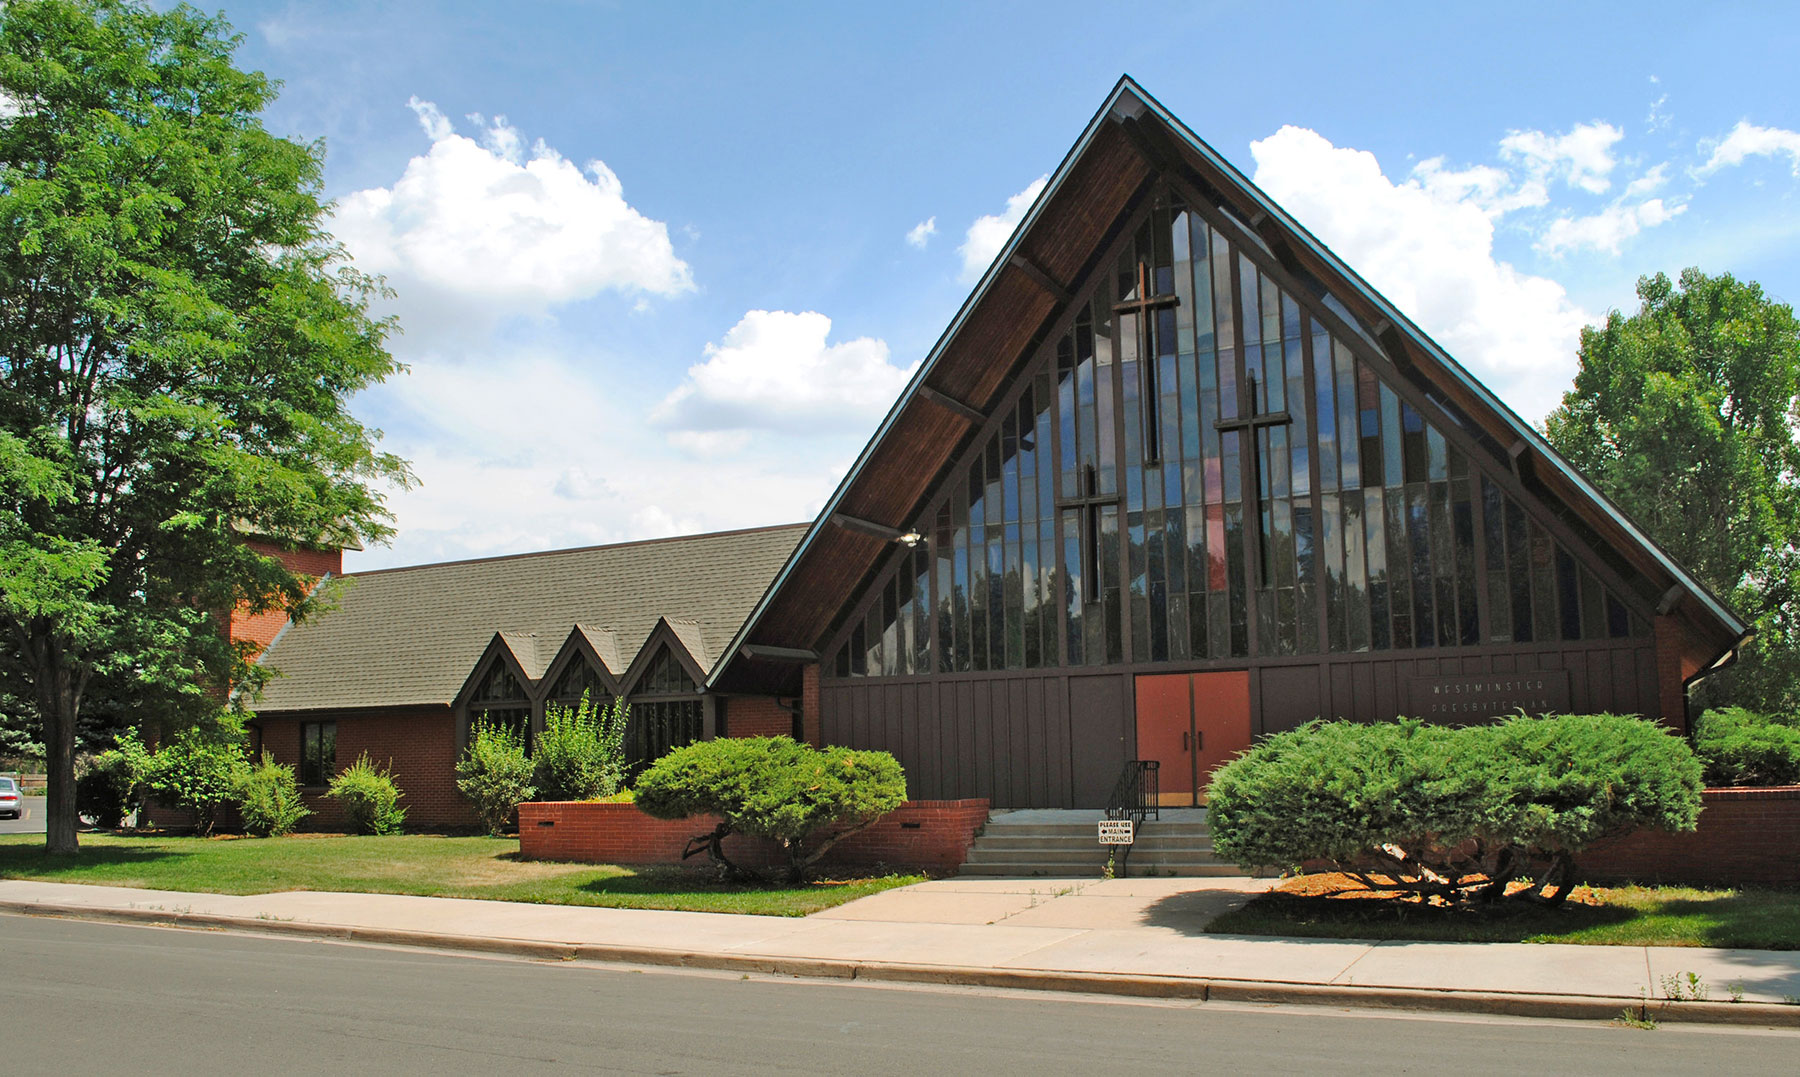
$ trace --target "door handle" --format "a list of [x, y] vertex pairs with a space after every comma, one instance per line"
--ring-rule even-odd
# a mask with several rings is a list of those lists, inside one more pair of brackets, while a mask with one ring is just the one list
[[1192, 750], [1190, 745], [1192, 734], [1190, 731], [1183, 731], [1183, 751], [1187, 752]]

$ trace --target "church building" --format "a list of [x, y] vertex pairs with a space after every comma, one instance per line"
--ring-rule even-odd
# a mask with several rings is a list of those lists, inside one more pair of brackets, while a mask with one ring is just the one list
[[812, 524], [358, 575], [341, 611], [282, 632], [264, 658], [281, 673], [258, 708], [264, 743], [317, 778], [321, 716], [334, 713], [338, 766], [357, 720], [380, 721], [403, 788], [443, 781], [472, 717], [539, 723], [545, 701], [580, 695], [575, 682], [634, 700], [634, 748], [641, 757], [702, 736], [789, 731], [816, 742], [893, 751], [916, 798], [988, 797], [996, 807], [1100, 807], [1131, 763], [1158, 761], [1163, 804], [1196, 804], [1212, 769], [1258, 737], [1319, 717], [1473, 722], [1518, 711], [1638, 713], [1686, 730], [1688, 685], [1732, 659], [1747, 627], [1418, 327], [1128, 77], [1109, 96]]

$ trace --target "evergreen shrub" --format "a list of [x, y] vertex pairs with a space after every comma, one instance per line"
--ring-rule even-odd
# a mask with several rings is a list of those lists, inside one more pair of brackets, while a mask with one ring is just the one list
[[629, 720], [629, 706], [621, 699], [606, 705], [595, 705], [585, 692], [575, 707], [546, 705], [544, 727], [534, 742], [532, 780], [537, 798], [544, 801], [591, 800], [607, 797], [619, 790], [623, 774], [625, 734]]
[[1704, 764], [1707, 784], [1717, 786], [1763, 786], [1800, 784], [1800, 726], [1794, 717], [1762, 714], [1735, 707], [1706, 711], [1697, 725], [1694, 739], [1695, 749]]
[[469, 745], [456, 767], [458, 789], [470, 800], [490, 834], [498, 836], [515, 823], [517, 804], [532, 799], [535, 791], [532, 781], [534, 765], [526, 755], [521, 734], [505, 726], [477, 721], [472, 727]]
[[1700, 811], [1701, 766], [1685, 742], [1656, 724], [1632, 717], [1600, 714], [1509, 719], [1493, 725], [1447, 728], [1410, 719], [1371, 724], [1317, 721], [1265, 739], [1215, 773], [1209, 788], [1209, 821], [1216, 850], [1240, 864], [1292, 867], [1323, 861], [1376, 890], [1396, 891], [1448, 905], [1486, 904], [1500, 899], [1514, 880], [1533, 881], [1514, 896], [1556, 902], [1564, 900], [1575, 878], [1575, 854], [1596, 840], [1646, 827], [1675, 831], [1693, 831]]
[[803, 882], [811, 868], [833, 845], [897, 808], [906, 797], [905, 775], [891, 753], [834, 747], [817, 749], [785, 737], [760, 738], [721, 738], [676, 749], [650, 765], [635, 781], [635, 801], [639, 809], [656, 818], [673, 819], [714, 813], [723, 819], [713, 832], [691, 841], [689, 855], [703, 849], [731, 875], [751, 876], [724, 857], [720, 843], [733, 832], [772, 840], [784, 851], [790, 882]]
[[275, 762], [271, 754], [265, 750], [259, 763], [248, 769], [243, 776], [238, 793], [241, 800], [240, 812], [245, 832], [258, 837], [280, 836], [291, 833], [300, 821], [312, 813], [303, 804], [293, 768]]
[[356, 834], [383, 835], [400, 833], [406, 812], [397, 805], [402, 795], [389, 770], [376, 766], [365, 751], [353, 764], [333, 777], [330, 782], [327, 795], [338, 800], [343, 807], [351, 831]]

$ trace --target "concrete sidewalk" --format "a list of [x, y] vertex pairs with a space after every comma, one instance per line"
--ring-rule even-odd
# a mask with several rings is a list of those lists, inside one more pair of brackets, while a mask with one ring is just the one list
[[[571, 907], [459, 899], [303, 891], [234, 896], [0, 879], [0, 911], [320, 936], [543, 957], [756, 971], [811, 976], [1098, 992], [1144, 996], [1373, 1006], [1611, 1019], [1627, 1008], [1665, 1020], [1698, 1020], [1799, 1028], [1800, 952], [1654, 947], [1376, 942], [1208, 935], [1201, 929], [1211, 917], [1269, 887], [1269, 879], [974, 879], [938, 880], [879, 894], [804, 918]], [[1696, 973], [1711, 1001], [1668, 1002], [1664, 983]]]

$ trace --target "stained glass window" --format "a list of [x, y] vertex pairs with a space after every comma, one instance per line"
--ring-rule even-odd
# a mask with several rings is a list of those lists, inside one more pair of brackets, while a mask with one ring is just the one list
[[1648, 628], [1604, 583], [1433, 423], [1409, 386], [1392, 385], [1339, 329], [1349, 312], [1332, 298], [1297, 297], [1262, 252], [1232, 244], [1228, 226], [1167, 197], [1137, 223], [996, 412], [996, 417], [913, 527], [925, 541], [898, 552], [839, 636], [824, 669], [834, 676], [902, 676], [1088, 665], [1455, 647], [1643, 635]]

